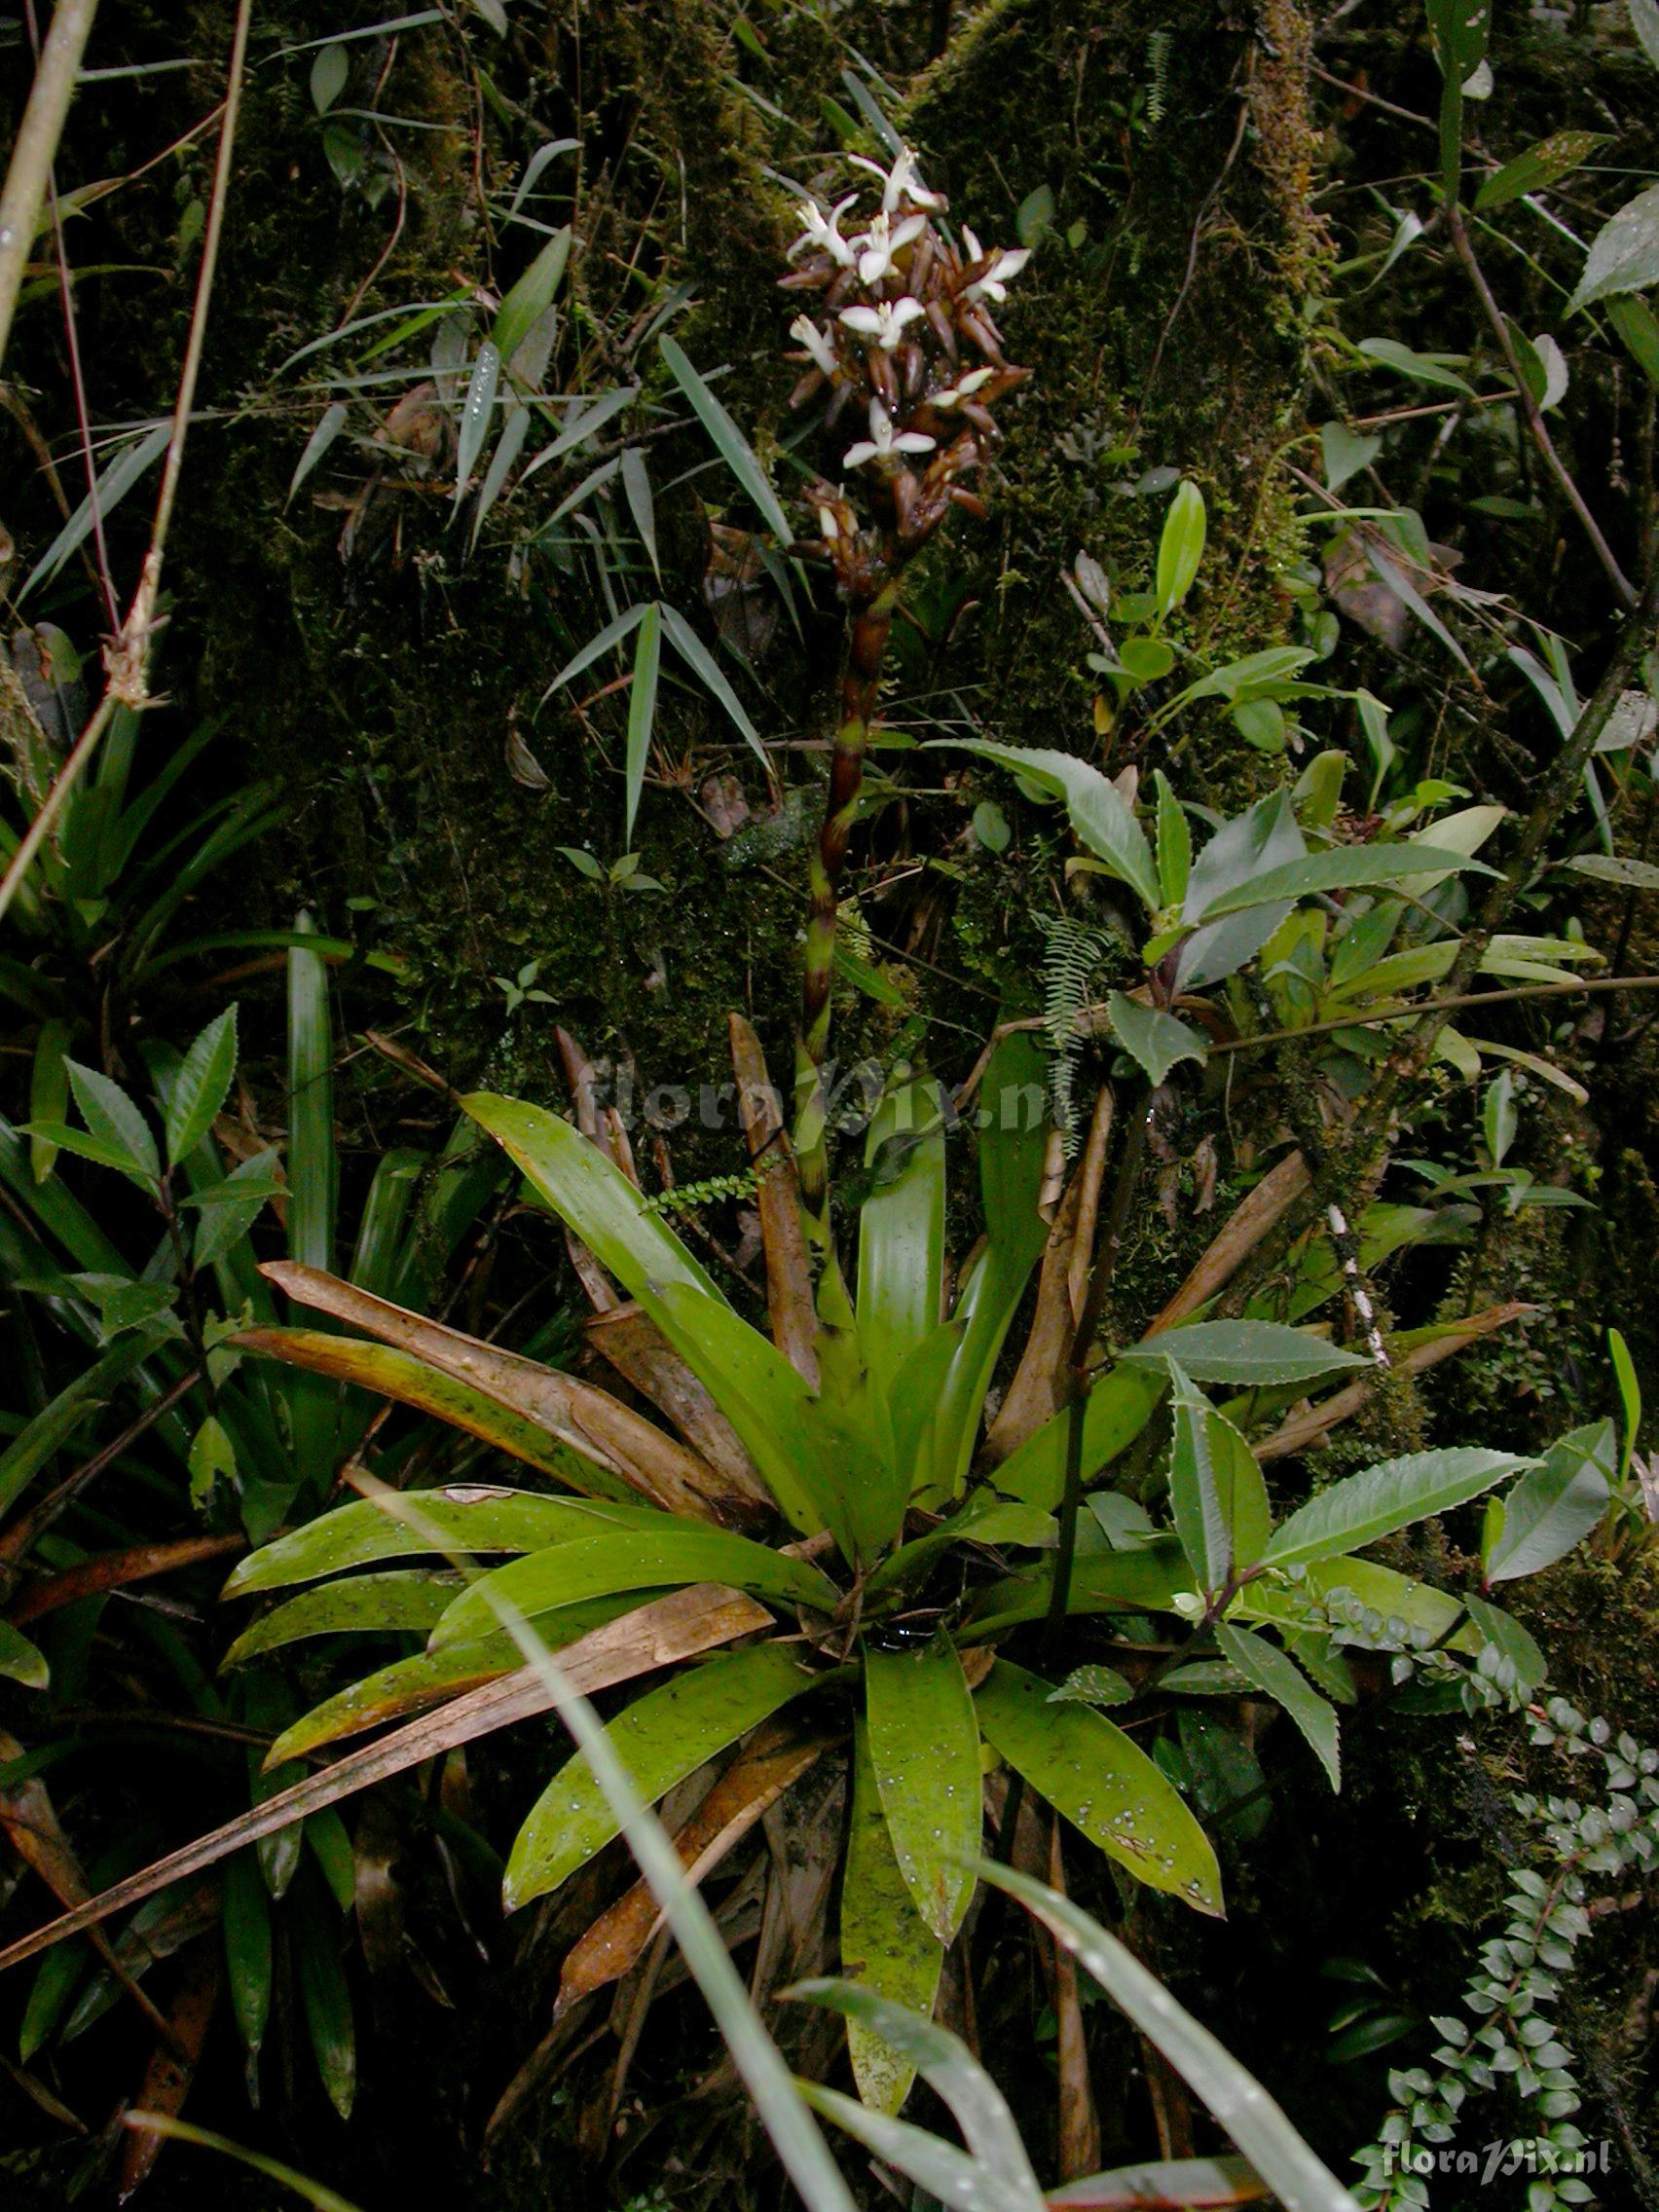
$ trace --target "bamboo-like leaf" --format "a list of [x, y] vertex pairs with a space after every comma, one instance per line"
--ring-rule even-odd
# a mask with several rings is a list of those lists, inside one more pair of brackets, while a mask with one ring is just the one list
[[1381, 1463], [1335, 1484], [1293, 1513], [1275, 1531], [1263, 1556], [1274, 1567], [1332, 1559], [1348, 1554], [1415, 1523], [1475, 1498], [1529, 1462], [1511, 1454], [1472, 1447], [1417, 1453]]
[[975, 1696], [981, 1729], [997, 1751], [1088, 1838], [1150, 1887], [1174, 1894], [1203, 1913], [1222, 1914], [1220, 1872], [1209, 1841], [1172, 1785], [1151, 1758], [1099, 1712], [1079, 1703], [1050, 1703], [1051, 1684], [1000, 1658]]
[[[937, 2133], [818, 2083], [802, 2079], [795, 2082], [799, 2095], [814, 2112], [832, 2120], [866, 2147], [882, 2165], [914, 2181], [925, 2198], [953, 2207], [953, 2212], [1007, 2212], [1008, 2199], [1005, 2188], [966, 2152]], [[888, 2007], [868, 2016], [919, 2020], [922, 2016], [900, 2007]], [[856, 1984], [800, 1984], [799, 1994], [812, 1996], [822, 1987], [858, 1988]], [[855, 2022], [849, 2019], [849, 2038], [855, 2031]], [[872, 2030], [858, 2028], [860, 2034], [874, 2035]]]
[[[892, 1403], [894, 1376], [904, 1361], [940, 1325], [944, 1253], [945, 1152], [942, 1097], [936, 1083], [912, 1078], [889, 1083], [866, 1134], [866, 1166], [879, 1178], [859, 1211], [857, 1317], [871, 1373]], [[881, 1173], [890, 1162], [897, 1172]]]
[[809, 1564], [732, 1532], [658, 1514], [652, 1527], [616, 1530], [554, 1545], [496, 1568], [456, 1597], [431, 1635], [432, 1650], [474, 1641], [490, 1627], [498, 1602], [505, 1602], [530, 1619], [573, 1604], [630, 1591], [712, 1581], [780, 1603], [798, 1604], [831, 1613], [839, 1595], [832, 1583]]
[[[288, 1249], [290, 1260], [323, 1272], [332, 1268], [337, 1176], [333, 1106], [333, 1039], [326, 966], [319, 953], [298, 944], [288, 951]], [[288, 1388], [295, 1467], [301, 1483], [318, 1493], [333, 1472], [338, 1394], [324, 1379], [296, 1377]], [[301, 937], [312, 934], [312, 916], [303, 910], [296, 920]]]
[[493, 342], [485, 341], [480, 347], [462, 405], [458, 434], [456, 486], [452, 510], [458, 508], [466, 491], [491, 427], [500, 366], [500, 355]]
[[733, 722], [772, 779], [776, 771], [758, 733], [722, 671], [683, 615], [666, 601], [660, 605], [664, 635]]
[[175, 1166], [188, 1157], [207, 1133], [223, 1105], [235, 1073], [238, 1048], [237, 1010], [233, 1004], [195, 1038], [175, 1075], [166, 1103], [165, 1127], [168, 1164]]
[[1292, 1660], [1272, 1643], [1249, 1629], [1224, 1621], [1216, 1625], [1217, 1641], [1227, 1660], [1268, 1696], [1280, 1705], [1317, 1756], [1333, 1790], [1340, 1790], [1340, 1751], [1338, 1715], [1334, 1707], [1310, 1685]]
[[748, 494], [782, 546], [789, 547], [795, 535], [751, 446], [718, 397], [673, 338], [665, 334], [658, 340], [661, 356], [742, 489]]
[[[611, 1748], [645, 1799], [653, 1800], [763, 1719], [822, 1680], [801, 1667], [798, 1646], [769, 1641], [684, 1671], [625, 1708], [606, 1730]], [[539, 1797], [514, 1839], [503, 1886], [503, 1901], [508, 1911], [555, 1889], [616, 1834], [621, 1825], [583, 1753], [569, 1761]]]
[[894, 1856], [919, 1914], [941, 1943], [954, 1939], [973, 1894], [973, 1864], [978, 1854], [982, 1824], [979, 1737], [974, 1703], [954, 1645], [942, 1635], [911, 1650], [886, 1650], [872, 1643], [866, 1646], [865, 1673], [869, 1752]]
[[[121, 2115], [123, 2126], [217, 2152], [291, 2191], [317, 2212], [358, 2212], [358, 2207], [338, 2193], [276, 2159], [249, 2149], [221, 2134], [196, 2126], [172, 2117], [135, 2109]], [[439, 19], [436, 11], [423, 13], [421, 20]]]
[[638, 630], [629, 709], [625, 765], [625, 804], [624, 848], [632, 850], [633, 831], [653, 732], [661, 651], [661, 608], [654, 602], [645, 608]]
[[636, 531], [645, 549], [660, 586], [661, 574], [656, 536], [654, 503], [648, 466], [644, 451], [631, 445], [622, 452], [620, 472], [625, 496]]
[[344, 401], [335, 401], [329, 405], [308, 440], [292, 476], [283, 506], [290, 504], [301, 486], [321, 461], [338, 437], [348, 419], [348, 404]]
[[[491, 330], [491, 341], [498, 362], [510, 362], [523, 341], [551, 304], [567, 268], [571, 245], [571, 233], [568, 225], [555, 233], [503, 299]], [[469, 470], [464, 465], [459, 472], [463, 483]]]
[[166, 450], [171, 437], [171, 422], [154, 424], [139, 437], [126, 444], [100, 471], [94, 489], [79, 504], [15, 595], [19, 604], [39, 583], [50, 581], [91, 536], [96, 517], [106, 521]]
[[[944, 1958], [943, 1946], [920, 1917], [895, 1855], [864, 1720], [855, 1721], [851, 1805], [840, 1899], [839, 1941], [842, 1972], [874, 1994], [910, 2010], [931, 2017]], [[848, 2040], [855, 2081], [862, 2101], [877, 2111], [896, 2116], [907, 2096], [915, 2075], [914, 2061], [855, 2017], [848, 2020]]]
[[1123, 1944], [1069, 1899], [1011, 1868], [983, 1866], [982, 1878], [1019, 1899], [1050, 1929], [1189, 2083], [1289, 2212], [1358, 2212], [1353, 2197], [1320, 2162], [1265, 2089]]

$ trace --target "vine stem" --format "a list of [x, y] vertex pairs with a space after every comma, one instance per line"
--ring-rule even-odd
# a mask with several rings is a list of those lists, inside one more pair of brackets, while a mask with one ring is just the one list
[[[147, 675], [165, 553], [181, 475], [185, 444], [193, 413], [228, 195], [230, 172], [244, 78], [252, 0], [239, 0], [213, 183], [191, 319], [148, 548], [129, 610], [118, 636], [105, 647], [106, 684], [96, 709], [70, 752], [0, 881], [0, 920], [4, 917], [42, 846], [88, 765], [119, 707], [143, 708], [148, 702]], [[0, 348], [11, 314], [5, 296], [7, 238], [0, 223]], [[60, 0], [41, 61], [44, 71], [69, 0]], [[55, 147], [55, 134], [46, 152], [47, 169]], [[86, 6], [89, 28], [92, 7]]]

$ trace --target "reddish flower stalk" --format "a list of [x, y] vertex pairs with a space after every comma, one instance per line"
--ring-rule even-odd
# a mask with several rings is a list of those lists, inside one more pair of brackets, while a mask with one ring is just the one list
[[859, 195], [850, 194], [830, 210], [808, 199], [785, 287], [819, 294], [828, 322], [803, 313], [790, 325], [806, 371], [791, 398], [796, 408], [827, 392], [829, 428], [852, 406], [868, 428], [844, 451], [841, 468], [856, 473], [868, 514], [862, 517], [842, 485], [820, 481], [810, 487], [820, 533], [795, 550], [830, 563], [848, 609], [849, 637], [825, 819], [811, 869], [797, 1094], [797, 1146], [803, 1196], [812, 1214], [825, 1213], [828, 1172], [821, 1076], [828, 1055], [838, 885], [857, 807], [888, 638], [903, 568], [957, 505], [982, 517], [984, 503], [962, 480], [980, 467], [999, 434], [991, 408], [1030, 373], [1008, 363], [990, 309], [1029, 259], [1027, 251], [985, 250], [966, 228], [959, 244], [935, 225], [944, 200], [925, 188], [907, 147], [888, 170], [856, 157], [857, 165], [881, 179], [882, 203], [861, 233], [846, 238], [840, 227]]

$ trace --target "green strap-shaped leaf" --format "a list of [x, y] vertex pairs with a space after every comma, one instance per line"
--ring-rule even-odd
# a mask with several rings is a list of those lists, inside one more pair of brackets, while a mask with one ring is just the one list
[[1079, 1703], [1051, 1704], [1051, 1683], [999, 1659], [976, 1695], [981, 1729], [994, 1748], [1035, 1789], [1095, 1844], [1150, 1887], [1173, 1894], [1202, 1912], [1219, 1916], [1223, 1910], [1219, 1869], [1211, 1844], [1173, 1786], [1146, 1753], [1099, 1712]]
[[490, 335], [499, 359], [510, 362], [520, 344], [551, 304], [569, 261], [572, 236], [568, 226], [557, 231], [501, 301]]
[[942, 1099], [937, 1083], [913, 1079], [889, 1084], [866, 1131], [865, 1164], [878, 1179], [859, 1211], [857, 1318], [869, 1369], [891, 1403], [893, 1379], [901, 1366], [940, 1326], [945, 1190], [945, 1155]]
[[1377, 1465], [1349, 1477], [1309, 1500], [1278, 1528], [1263, 1557], [1274, 1567], [1332, 1559], [1358, 1550], [1387, 1534], [1474, 1498], [1528, 1462], [1513, 1455], [1480, 1448], [1456, 1448], [1409, 1455]]
[[1161, 530], [1156, 575], [1156, 596], [1160, 615], [1166, 616], [1183, 602], [1196, 579], [1202, 558], [1206, 535], [1205, 505], [1200, 490], [1192, 480], [1183, 479], [1176, 490]]
[[1119, 1356], [1122, 1364], [1178, 1363], [1192, 1381], [1248, 1386], [1266, 1386], [1306, 1382], [1328, 1373], [1367, 1365], [1366, 1359], [1309, 1332], [1261, 1320], [1194, 1322], [1160, 1332]]
[[865, 1677], [870, 1757], [896, 1861], [919, 1914], [942, 1944], [952, 1941], [971, 1899], [982, 1827], [982, 1780], [976, 1708], [954, 1646], [943, 1635], [910, 1650], [887, 1650], [866, 1644]]
[[246, 1629], [227, 1653], [223, 1664], [227, 1667], [300, 1640], [333, 1633], [429, 1632], [463, 1584], [461, 1575], [451, 1570], [398, 1569], [359, 1576], [350, 1576], [308, 1590], [276, 1606]]
[[1338, 1715], [1334, 1707], [1313, 1688], [1289, 1657], [1254, 1631], [1222, 1621], [1216, 1628], [1217, 1642], [1228, 1660], [1261, 1691], [1282, 1707], [1319, 1759], [1334, 1791], [1340, 1789], [1340, 1751]]
[[1201, 909], [1201, 920], [1209, 922], [1253, 908], [1340, 890], [1423, 878], [1432, 883], [1453, 872], [1469, 871], [1491, 875], [1498, 871], [1465, 855], [1427, 844], [1392, 844], [1338, 847], [1272, 867], [1216, 897]]
[[1184, 2009], [1164, 1985], [1121, 1943], [1080, 1907], [1048, 1887], [1008, 1867], [982, 1867], [983, 1878], [1019, 1899], [1047, 1926], [1190, 2084], [1288, 2212], [1357, 2212], [1353, 2197], [1322, 2164], [1263, 2087], [1215, 2038]]
[[460, 1101], [465, 1112], [503, 1147], [535, 1190], [635, 1299], [643, 1297], [647, 1288], [681, 1283], [718, 1299], [716, 1284], [658, 1215], [647, 1210], [642, 1194], [581, 1131], [546, 1109], [517, 1100], [479, 1091]]
[[625, 1502], [637, 1493], [595, 1454], [590, 1458], [555, 1439], [544, 1426], [486, 1392], [440, 1372], [419, 1356], [392, 1347], [307, 1329], [259, 1328], [240, 1333], [237, 1347], [368, 1389], [429, 1414], [547, 1473], [578, 1493]]
[[699, 418], [737, 482], [752, 499], [782, 547], [790, 546], [795, 535], [749, 442], [702, 376], [671, 336], [663, 335], [658, 342], [661, 357]]
[[[778, 1709], [825, 1679], [802, 1667], [798, 1645], [767, 1641], [684, 1670], [671, 1681], [634, 1701], [608, 1725], [608, 1740], [643, 1796], [652, 1801]], [[618, 1833], [620, 1825], [595, 1780], [585, 1756], [578, 1754], [564, 1766], [531, 1811], [513, 1844], [502, 1887], [507, 1911], [553, 1890]]]
[[496, 1486], [452, 1486], [410, 1493], [422, 1516], [419, 1530], [368, 1499], [349, 1503], [254, 1551], [231, 1573], [223, 1595], [238, 1598], [389, 1560], [430, 1554], [434, 1537], [450, 1542], [456, 1551], [477, 1555], [534, 1551], [557, 1542], [576, 1540], [608, 1528], [646, 1529], [663, 1518], [655, 1508], [606, 1501], [558, 1498]]
[[[797, 2078], [796, 2087], [804, 2102], [817, 2114], [835, 2122], [888, 2167], [916, 2183], [924, 2195], [958, 2212], [1009, 2212], [1007, 2186], [960, 2147], [927, 2128], [869, 2106], [823, 2084]], [[858, 2021], [920, 2020], [920, 2015], [887, 2005], [853, 1984], [808, 1983], [790, 1993], [816, 1996], [821, 1989], [847, 1989], [859, 1995], [863, 2005]]]
[[[855, 1722], [851, 1808], [840, 1904], [839, 1938], [842, 1973], [895, 2004], [931, 2018], [944, 1955], [943, 1947], [919, 1915], [895, 1854], [864, 1721]], [[915, 2063], [861, 2021], [848, 2018], [848, 2042], [856, 2084], [863, 2103], [878, 2111], [897, 2115], [914, 2080]]]
[[997, 1358], [1032, 1271], [1046, 1244], [1049, 1226], [1039, 1210], [1049, 1124], [1045, 1056], [1041, 1046], [1027, 1032], [1007, 1037], [992, 1055], [980, 1092], [980, 1180], [987, 1239], [964, 1283], [954, 1316], [963, 1333], [939, 1389], [931, 1442], [932, 1464], [923, 1501], [940, 1506], [959, 1493], [967, 1473]]
[[494, 1600], [507, 1601], [529, 1619], [570, 1604], [630, 1591], [712, 1582], [745, 1590], [760, 1597], [832, 1611], [839, 1597], [834, 1585], [814, 1567], [729, 1531], [661, 1514], [650, 1528], [620, 1529], [549, 1547], [491, 1570], [455, 1599], [431, 1634], [431, 1649], [478, 1640], [498, 1620]]

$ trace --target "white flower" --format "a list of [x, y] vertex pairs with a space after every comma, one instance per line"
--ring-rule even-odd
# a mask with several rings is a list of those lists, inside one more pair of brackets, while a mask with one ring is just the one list
[[803, 313], [795, 318], [789, 327], [789, 333], [810, 356], [814, 364], [826, 377], [833, 378], [839, 364], [826, 332], [820, 330], [811, 317]]
[[817, 513], [822, 538], [828, 543], [833, 543], [840, 535], [839, 526], [835, 515], [832, 510], [826, 506], [819, 506]]
[[907, 146], [902, 148], [890, 170], [884, 169], [877, 162], [857, 156], [850, 157], [856, 165], [883, 180], [883, 211], [891, 215], [906, 200], [913, 207], [938, 208], [945, 205], [943, 196], [930, 192], [923, 183], [917, 171], [917, 158], [913, 149]]
[[898, 347], [906, 324], [924, 314], [925, 309], [916, 298], [905, 295], [896, 301], [880, 303], [873, 307], [856, 306], [840, 311], [839, 319], [847, 327], [864, 335], [875, 337], [882, 350], [892, 352]]
[[883, 211], [873, 218], [868, 231], [855, 240], [859, 277], [866, 286], [873, 286], [891, 271], [895, 255], [913, 240], [926, 228], [926, 216], [918, 214], [906, 217], [894, 227], [887, 212]]
[[869, 410], [870, 440], [858, 442], [848, 450], [843, 459], [843, 466], [852, 469], [873, 460], [887, 460], [902, 454], [918, 454], [932, 450], [937, 442], [931, 436], [911, 430], [895, 434], [892, 420], [879, 400], [871, 399]]
[[857, 198], [855, 194], [844, 197], [827, 216], [814, 201], [807, 200], [798, 203], [797, 211], [804, 227], [802, 233], [789, 251], [791, 260], [807, 247], [817, 247], [827, 252], [840, 267], [851, 268], [855, 259], [853, 247], [840, 235], [838, 226], [841, 216]]
[[[1029, 249], [1006, 250], [998, 251], [990, 269], [979, 278], [967, 287], [967, 297], [972, 300], [987, 297], [999, 303], [1007, 298], [1007, 284], [1021, 272], [1031, 257]], [[987, 258], [974, 231], [964, 226], [963, 237], [970, 263]]]
[[969, 398], [990, 381], [996, 372], [993, 368], [985, 367], [972, 371], [960, 378], [954, 387], [931, 395], [931, 404], [940, 410], [952, 408]]

